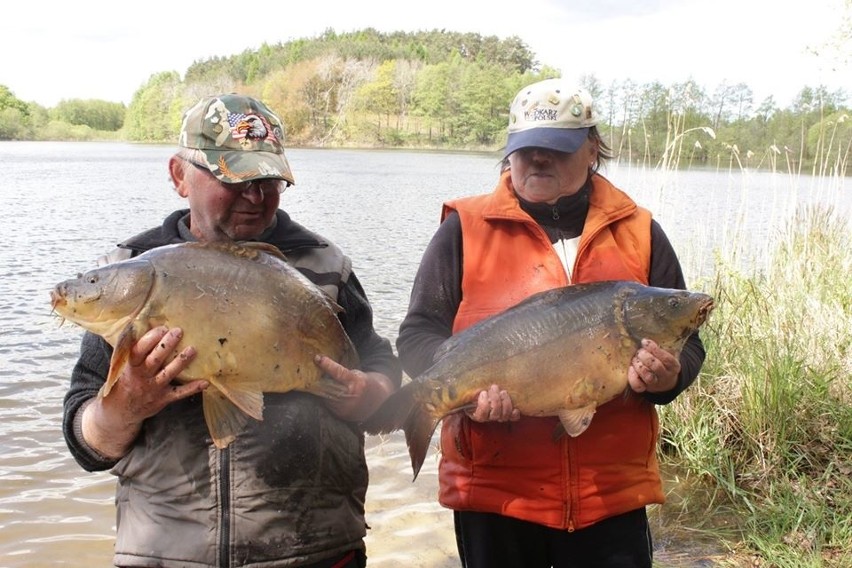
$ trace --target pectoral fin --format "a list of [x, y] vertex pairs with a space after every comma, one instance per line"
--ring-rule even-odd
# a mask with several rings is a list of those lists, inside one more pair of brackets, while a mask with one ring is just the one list
[[241, 411], [257, 420], [263, 420], [263, 394], [260, 382], [240, 382], [234, 381], [228, 382], [215, 379], [210, 379], [211, 385]]
[[590, 425], [596, 409], [596, 404], [592, 404], [578, 409], [564, 410], [559, 412], [559, 418], [565, 430], [570, 436], [575, 437], [583, 433]]
[[245, 426], [249, 416], [236, 406], [216, 388], [211, 386], [203, 392], [202, 398], [203, 402], [203, 410], [209, 433], [216, 447], [222, 449], [228, 446]]
[[112, 353], [108, 375], [105, 384], [100, 388], [99, 396], [103, 397], [107, 396], [123, 371], [124, 367], [128, 364], [131, 350], [135, 343], [137, 338], [133, 324], [126, 326], [122, 331], [117, 340]]

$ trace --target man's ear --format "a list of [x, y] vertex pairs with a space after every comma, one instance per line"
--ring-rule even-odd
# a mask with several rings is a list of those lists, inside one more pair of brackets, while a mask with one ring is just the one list
[[188, 184], [184, 182], [186, 175], [186, 170], [187, 162], [177, 156], [172, 156], [169, 161], [169, 173], [176, 192], [182, 197], [184, 198], [188, 197]]

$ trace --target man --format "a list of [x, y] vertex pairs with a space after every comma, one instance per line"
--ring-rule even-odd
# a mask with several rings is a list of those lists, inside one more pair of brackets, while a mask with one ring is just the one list
[[232, 94], [203, 98], [184, 114], [177, 153], [169, 159], [169, 171], [177, 193], [188, 201], [189, 209], [176, 210], [159, 226], [129, 239], [108, 257], [111, 262], [160, 246], [189, 241], [258, 240], [277, 246], [294, 266], [327, 292], [343, 309], [339, 317], [359, 354], [361, 370], [348, 369], [323, 356], [316, 363], [327, 374], [347, 386], [350, 395], [333, 403], [305, 393], [265, 394], [264, 421], [252, 421], [228, 448], [217, 450], [206, 431], [199, 393], [209, 385], [203, 379], [180, 385], [172, 382], [196, 355], [192, 345], [167, 364], [183, 334], [180, 329], [154, 328], [140, 338], [132, 350], [129, 363], [108, 397], [96, 396], [109, 370], [111, 347], [100, 337], [87, 332], [65, 401], [64, 434], [73, 456], [86, 471], [110, 470], [117, 478], [117, 537], [114, 561], [117, 566], [297, 566], [353, 568], [366, 565], [364, 503], [367, 481], [363, 434], [355, 424], [368, 416], [399, 386], [402, 374], [389, 342], [375, 333], [370, 305], [348, 259], [338, 247], [293, 221], [279, 206], [281, 192], [295, 181], [283, 151], [283, 127], [279, 118], [261, 102], [249, 97]]

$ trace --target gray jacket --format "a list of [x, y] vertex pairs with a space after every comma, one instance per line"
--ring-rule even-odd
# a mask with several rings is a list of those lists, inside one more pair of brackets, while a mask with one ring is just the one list
[[[200, 395], [174, 403], [146, 421], [130, 452], [117, 462], [104, 459], [85, 444], [81, 434], [81, 409], [96, 395], [108, 371], [111, 347], [100, 337], [87, 332], [65, 401], [64, 433], [71, 452], [85, 470], [110, 469], [117, 477], [117, 535], [114, 561], [117, 566], [208, 567], [262, 567], [299, 566], [333, 558], [351, 550], [363, 550], [366, 531], [364, 508], [368, 474], [364, 453], [364, 436], [357, 426], [337, 419], [317, 397], [303, 393], [265, 394], [264, 421], [254, 421], [224, 450], [217, 450], [210, 441], [202, 411]], [[290, 220], [281, 210], [275, 230], [262, 239], [279, 247], [293, 265], [335, 297], [344, 310], [340, 318], [361, 356], [363, 370], [383, 372], [398, 384], [402, 373], [388, 341], [379, 337], [373, 329], [371, 309], [346, 257], [339, 249]], [[134, 255], [154, 247], [185, 240], [186, 231], [179, 228], [186, 210], [169, 216], [163, 226], [138, 236], [119, 246]]]

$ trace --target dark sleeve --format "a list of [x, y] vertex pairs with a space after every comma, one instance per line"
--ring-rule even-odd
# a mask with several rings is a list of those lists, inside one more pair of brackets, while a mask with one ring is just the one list
[[414, 281], [407, 313], [401, 324], [396, 344], [403, 368], [410, 377], [416, 377], [432, 365], [435, 353], [441, 344], [452, 335], [453, 324], [461, 299], [462, 251], [462, 236], [460, 220], [457, 213], [451, 213], [444, 221], [433, 236], [422, 258]]
[[[680, 289], [687, 289], [681, 266], [674, 250], [667, 236], [661, 227], [656, 221], [652, 221], [651, 232], [651, 267], [649, 277], [649, 284], [656, 287]], [[705, 350], [698, 332], [694, 332], [687, 340], [682, 350], [680, 357], [681, 370], [676, 387], [665, 393], [644, 393], [646, 400], [659, 405], [668, 404], [693, 383], [699, 372], [705, 358]]]
[[104, 339], [90, 332], [86, 332], [82, 338], [80, 356], [72, 372], [70, 387], [64, 398], [63, 419], [63, 433], [70, 452], [79, 465], [87, 471], [101, 471], [110, 469], [118, 460], [110, 460], [99, 455], [84, 442], [81, 429], [82, 408], [85, 403], [97, 396], [99, 390], [105, 382], [109, 369], [112, 348]]
[[393, 351], [390, 341], [379, 336], [374, 329], [372, 308], [360, 283], [353, 272], [341, 288], [337, 299], [338, 303], [343, 309], [340, 318], [344, 328], [358, 351], [361, 370], [382, 373], [391, 379], [397, 387], [401, 384], [401, 370], [399, 362]]

